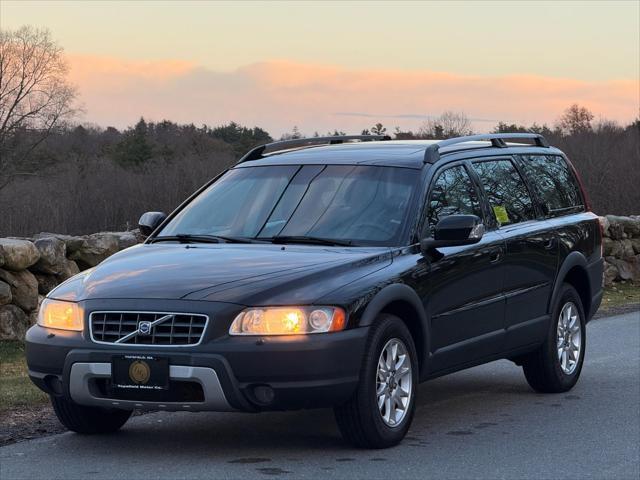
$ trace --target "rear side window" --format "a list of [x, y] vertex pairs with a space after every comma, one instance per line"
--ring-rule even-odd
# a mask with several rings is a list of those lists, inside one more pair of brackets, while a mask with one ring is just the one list
[[540, 202], [543, 206], [545, 213], [552, 216], [583, 208], [583, 201], [579, 186], [575, 177], [564, 158], [553, 155], [525, 155], [521, 157], [524, 171], [537, 195]]
[[500, 225], [509, 225], [531, 220], [536, 218], [535, 208], [527, 187], [511, 160], [474, 161], [473, 166], [480, 178], [487, 196], [488, 200], [497, 220]]
[[464, 214], [468, 215], [472, 214], [482, 218], [482, 213], [478, 197], [474, 186], [464, 166], [461, 165], [449, 168], [440, 173], [434, 183], [429, 197], [428, 214], [428, 227], [434, 227], [440, 219], [447, 216], [455, 214]]

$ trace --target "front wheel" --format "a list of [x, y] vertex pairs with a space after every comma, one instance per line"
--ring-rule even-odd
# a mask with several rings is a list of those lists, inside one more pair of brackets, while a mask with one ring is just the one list
[[528, 355], [523, 361], [523, 368], [525, 376], [530, 386], [535, 390], [542, 393], [557, 393], [569, 391], [576, 383], [580, 375], [585, 355], [586, 339], [585, 316], [580, 297], [577, 292], [572, 286], [565, 284], [559, 294], [558, 300], [554, 306], [552, 319], [547, 337], [543, 345], [536, 351]]
[[336, 418], [340, 431], [345, 439], [356, 446], [364, 448], [386, 448], [397, 444], [403, 439], [410, 426], [414, 414], [416, 392], [418, 385], [418, 366], [416, 350], [411, 334], [404, 323], [396, 316], [385, 314], [379, 316], [371, 331], [360, 374], [360, 381], [356, 391], [348, 402], [334, 409]]
[[88, 434], [109, 433], [114, 432], [121, 428], [127, 421], [133, 412], [128, 410], [83, 406], [62, 397], [56, 397], [52, 396], [51, 401], [55, 414], [61, 423], [68, 429], [77, 433]]

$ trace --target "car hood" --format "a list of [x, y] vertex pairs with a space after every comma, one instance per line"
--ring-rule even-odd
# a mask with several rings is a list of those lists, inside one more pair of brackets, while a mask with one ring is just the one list
[[48, 297], [66, 300], [79, 301], [91, 299], [126, 298], [141, 299], [180, 299], [222, 301], [247, 305], [311, 303], [317, 298], [392, 263], [389, 248], [334, 247], [295, 245], [246, 244], [144, 244], [129, 248], [112, 256], [99, 265], [72, 278], [52, 291]]

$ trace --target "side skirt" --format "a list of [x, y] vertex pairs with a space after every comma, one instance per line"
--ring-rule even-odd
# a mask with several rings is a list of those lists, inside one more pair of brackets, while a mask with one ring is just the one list
[[421, 375], [420, 382], [426, 381], [477, 366], [499, 360], [505, 359], [512, 360], [510, 359], [533, 351], [541, 345], [541, 342], [536, 342], [518, 348], [485, 357], [469, 362], [433, 372], [425, 372], [426, 374]]

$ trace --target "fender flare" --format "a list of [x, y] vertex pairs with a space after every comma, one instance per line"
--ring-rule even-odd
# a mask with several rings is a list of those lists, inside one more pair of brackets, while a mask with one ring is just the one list
[[[585, 257], [582, 253], [573, 250], [565, 259], [558, 271], [550, 300], [547, 309], [547, 311], [551, 314], [552, 307], [555, 303], [561, 287], [569, 271], [570, 270], [575, 267], [581, 267], [587, 274], [587, 261]], [[591, 285], [588, 286], [591, 290]]]
[[426, 366], [430, 350], [430, 327], [427, 313], [422, 301], [414, 289], [405, 284], [396, 283], [388, 285], [380, 290], [367, 305], [360, 319], [359, 326], [369, 326], [374, 322], [378, 314], [389, 304], [396, 301], [404, 301], [411, 305], [417, 315], [423, 338], [421, 365]]

